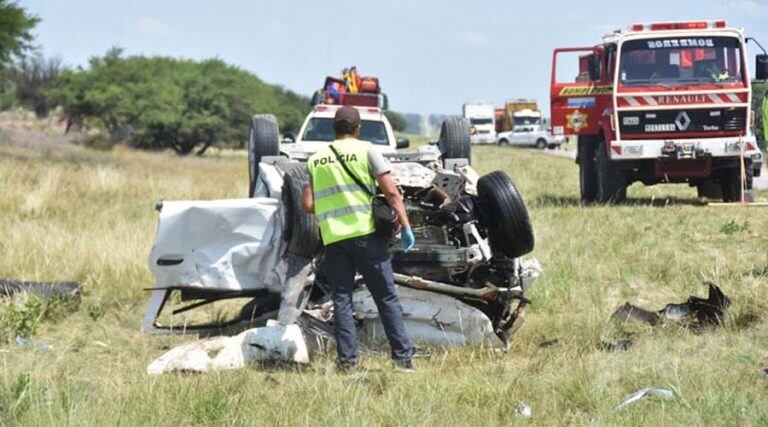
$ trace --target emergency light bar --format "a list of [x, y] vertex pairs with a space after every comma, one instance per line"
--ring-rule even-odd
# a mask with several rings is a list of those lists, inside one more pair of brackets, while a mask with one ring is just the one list
[[674, 22], [642, 24], [634, 24], [630, 26], [630, 31], [649, 31], [672, 30], [691, 30], [713, 28], [725, 28], [727, 24], [725, 20], [720, 20], [716, 21], [708, 21]]

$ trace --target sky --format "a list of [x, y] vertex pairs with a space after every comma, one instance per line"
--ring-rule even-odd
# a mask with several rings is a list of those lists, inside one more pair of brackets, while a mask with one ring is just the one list
[[[18, 3], [43, 19], [36, 29], [38, 46], [46, 56], [57, 56], [70, 66], [84, 66], [91, 56], [104, 54], [112, 46], [124, 47], [126, 54], [160, 55], [196, 59], [216, 57], [252, 72], [264, 80], [309, 96], [321, 86], [326, 75], [339, 75], [341, 68], [355, 64], [362, 75], [377, 75], [394, 111], [419, 113], [459, 114], [464, 101], [492, 102], [500, 107], [508, 99], [533, 98], [547, 112], [552, 48], [599, 44], [603, 35], [636, 22], [727, 19], [730, 25], [740, 27], [768, 48], [768, 0], [645, 0], [641, 1], [577, 0], [480, 1], [426, 0], [345, 1], [327, 0], [22, 0]], [[758, 51], [754, 45], [748, 46], [750, 59]]]

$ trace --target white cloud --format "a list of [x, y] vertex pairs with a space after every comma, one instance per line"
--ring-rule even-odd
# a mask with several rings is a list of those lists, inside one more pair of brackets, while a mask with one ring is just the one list
[[760, 18], [768, 16], [768, 5], [752, 0], [740, 0], [729, 3], [730, 11], [745, 15], [744, 18]]
[[167, 32], [169, 28], [165, 23], [155, 18], [147, 17], [141, 17], [134, 21], [133, 26], [134, 31], [141, 34], [158, 34]]
[[488, 44], [489, 40], [485, 35], [476, 32], [470, 31], [466, 31], [458, 34], [458, 40], [463, 43], [475, 46], [479, 46]]

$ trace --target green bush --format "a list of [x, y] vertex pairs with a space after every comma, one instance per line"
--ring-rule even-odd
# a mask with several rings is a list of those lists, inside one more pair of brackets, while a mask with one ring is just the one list
[[121, 142], [140, 149], [172, 149], [183, 156], [197, 149], [198, 155], [211, 146], [242, 147], [248, 133], [249, 118], [256, 113], [272, 113], [276, 115], [283, 131], [298, 130], [309, 105], [308, 99], [279, 87], [267, 84], [251, 73], [214, 58], [200, 62], [166, 57], [123, 56], [120, 49], [114, 48], [101, 57], [91, 58], [89, 67], [63, 72], [59, 88], [52, 92], [58, 105], [62, 106], [69, 125], [76, 124], [83, 128], [96, 127], [105, 131], [113, 143]]
[[764, 116], [763, 103], [765, 102], [766, 94], [768, 91], [768, 82], [754, 81], [752, 83], [752, 108], [755, 114], [755, 125], [754, 132], [759, 145], [763, 151], [766, 151], [766, 140], [768, 136], [765, 133], [765, 123], [766, 117]]
[[392, 126], [393, 130], [397, 132], [402, 132], [406, 129], [407, 124], [406, 120], [404, 116], [394, 111], [389, 110], [384, 112], [385, 115], [389, 121]]
[[0, 342], [12, 340], [17, 336], [28, 338], [32, 337], [36, 334], [41, 322], [45, 319], [57, 318], [77, 309], [78, 299], [64, 295], [56, 295], [50, 298], [42, 298], [35, 295], [21, 294], [0, 299]]

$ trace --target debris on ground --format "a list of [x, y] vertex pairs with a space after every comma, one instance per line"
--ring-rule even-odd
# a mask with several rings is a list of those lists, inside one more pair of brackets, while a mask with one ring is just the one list
[[654, 395], [658, 397], [663, 400], [667, 400], [671, 399], [675, 395], [672, 391], [667, 389], [655, 387], [650, 387], [638, 391], [634, 393], [629, 396], [620, 404], [614, 409], [616, 411], [621, 410], [632, 404], [637, 401], [649, 395]]
[[44, 343], [39, 343], [35, 342], [32, 338], [26, 338], [19, 335], [15, 337], [15, 344], [20, 347], [41, 350], [49, 350], [52, 345]]
[[23, 293], [34, 295], [47, 299], [60, 296], [71, 297], [79, 297], [81, 292], [81, 283], [69, 281], [63, 282], [34, 282], [5, 279], [0, 279], [0, 296], [12, 296]]
[[554, 346], [554, 345], [559, 344], [560, 340], [559, 338], [554, 338], [552, 339], [546, 339], [542, 341], [538, 344], [538, 347], [543, 348]]
[[707, 299], [694, 296], [690, 296], [685, 303], [669, 303], [662, 310], [652, 311], [638, 307], [627, 302], [612, 314], [612, 319], [622, 322], [633, 320], [653, 326], [671, 321], [680, 322], [693, 329], [703, 328], [722, 325], [726, 309], [730, 306], [730, 300], [716, 284], [707, 281], [703, 283], [709, 287], [709, 294]]
[[205, 372], [243, 368], [248, 362], [265, 361], [280, 361], [298, 363], [309, 363], [311, 356], [300, 328], [296, 325], [284, 325], [274, 321], [269, 321], [266, 326], [250, 329], [232, 337], [221, 337], [203, 340], [180, 346], [169, 351], [153, 362], [147, 368], [147, 374], [156, 375], [172, 372]]
[[530, 418], [532, 414], [532, 410], [531, 406], [527, 404], [523, 401], [521, 400], [515, 410], [515, 416], [519, 418]]
[[598, 347], [602, 350], [609, 352], [626, 351], [630, 348], [633, 344], [632, 340], [628, 339], [621, 339], [614, 341], [608, 341], [602, 340]]

